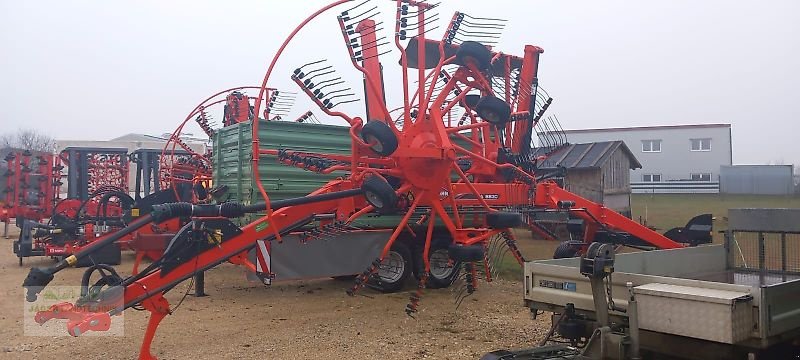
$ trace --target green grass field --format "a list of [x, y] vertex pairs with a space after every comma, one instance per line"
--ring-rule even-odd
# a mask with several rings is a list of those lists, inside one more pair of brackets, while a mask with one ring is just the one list
[[712, 213], [715, 218], [714, 231], [725, 229], [728, 209], [733, 208], [800, 208], [800, 196], [733, 195], [715, 194], [634, 194], [631, 199], [633, 220], [638, 221], [646, 221], [647, 225], [656, 227], [662, 232], [674, 227], [684, 226], [689, 219], [696, 215], [704, 213]]

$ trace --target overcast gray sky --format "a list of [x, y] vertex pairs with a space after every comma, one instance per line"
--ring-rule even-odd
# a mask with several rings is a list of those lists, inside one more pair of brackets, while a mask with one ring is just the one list
[[[539, 80], [556, 100], [552, 108], [567, 129], [628, 126], [709, 123], [732, 123], [733, 129], [734, 164], [800, 163], [800, 149], [797, 144], [800, 111], [800, 0], [746, 1], [556, 1], [445, 1], [439, 10], [442, 28], [454, 10], [510, 20], [498, 48], [504, 52], [521, 54], [525, 43], [544, 47]], [[200, 100], [217, 91], [231, 86], [259, 84], [276, 49], [295, 24], [328, 1], [22, 1], [0, 0], [0, 133], [23, 127], [40, 129], [59, 139], [108, 139], [131, 132], [158, 134], [172, 130]], [[350, 67], [333, 11], [303, 31], [281, 59], [270, 85], [297, 91], [287, 78], [294, 66], [326, 57], [356, 88], [360, 81]], [[396, 99], [398, 71], [396, 53], [382, 57], [387, 76], [390, 101]], [[373, 0], [384, 8], [383, 19], [392, 22], [391, 2]], [[297, 101], [295, 115], [312, 108], [308, 101]]]

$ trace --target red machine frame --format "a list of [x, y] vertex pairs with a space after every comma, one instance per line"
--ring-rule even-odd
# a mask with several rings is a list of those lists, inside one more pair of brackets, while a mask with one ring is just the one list
[[[40, 324], [52, 318], [68, 319], [68, 331], [73, 335], [108, 329], [112, 315], [137, 304], [152, 313], [140, 351], [140, 359], [156, 359], [149, 350], [158, 325], [171, 310], [163, 293], [196, 274], [226, 261], [256, 269], [245, 255], [260, 240], [281, 240], [281, 236], [312, 220], [314, 214], [333, 214], [333, 219], [347, 223], [372, 212], [405, 214], [378, 257], [357, 279], [349, 294], [361, 288], [382, 262], [416, 210], [425, 211], [426, 231], [423, 248], [424, 273], [406, 311], [415, 312], [430, 269], [428, 258], [436, 221], [440, 221], [452, 236], [451, 255], [462, 254], [464, 261], [484, 261], [487, 241], [496, 235], [510, 235], [508, 228], [520, 225], [525, 211], [566, 211], [586, 220], [585, 241], [589, 243], [599, 229], [626, 232], [658, 248], [674, 248], [683, 246], [625, 217], [558, 187], [554, 182], [540, 179], [530, 165], [541, 159], [524, 158], [537, 117], [531, 94], [537, 75], [541, 48], [526, 45], [523, 57], [494, 52], [476, 42], [463, 42], [456, 46], [448, 36], [455, 31], [463, 14], [455, 14], [442, 40], [426, 40], [425, 13], [435, 6], [416, 0], [397, 0], [395, 43], [401, 55], [404, 101], [398, 125], [392, 118], [383, 98], [383, 85], [376, 46], [355, 51], [350, 34], [360, 33], [360, 44], [374, 42], [375, 23], [366, 18], [354, 25], [346, 10], [338, 19], [354, 67], [365, 76], [368, 122], [331, 109], [336, 105], [315, 93], [296, 71], [292, 79], [329, 115], [344, 119], [351, 126], [351, 156], [313, 154], [342, 164], [318, 171], [343, 171], [349, 173], [303, 198], [271, 201], [255, 170], [252, 177], [265, 203], [251, 204], [225, 203], [220, 205], [164, 204], [103, 241], [97, 241], [51, 268], [32, 270], [25, 282], [30, 300], [52, 279], [55, 273], [75, 263], [80, 258], [155, 221], [165, 221], [188, 215], [193, 220], [183, 228], [199, 237], [191, 243], [187, 235], [177, 234], [174, 240], [198, 247], [167, 250], [163, 259], [134, 276], [119, 280], [120, 289], [110, 289], [93, 299], [82, 299], [82, 306], [63, 303], [36, 315]], [[285, 40], [270, 65], [255, 102], [253, 114], [259, 114], [263, 100], [273, 91], [267, 85], [276, 62], [296, 33], [318, 15], [347, 1], [341, 0], [322, 8], [300, 24]], [[408, 52], [399, 42], [406, 37], [404, 14], [416, 13], [416, 52]], [[266, 215], [239, 229], [231, 229], [224, 218], [266, 210]], [[257, 135], [252, 137], [253, 169], [258, 169], [260, 155], [277, 155], [277, 149], [261, 149]], [[464, 106], [469, 123], [453, 125], [447, 113], [456, 106]], [[519, 69], [519, 91], [514, 95], [510, 88], [512, 67]], [[417, 69], [418, 85], [414, 95], [410, 95], [409, 69]], [[92, 312], [94, 306], [121, 302], [122, 307], [111, 311]], [[443, 72], [447, 82], [435, 96], [433, 83]], [[505, 89], [500, 93], [491, 85], [494, 77], [504, 79]], [[259, 121], [252, 121], [252, 134], [258, 134]], [[175, 251], [190, 251], [177, 261]], [[526, 164], [517, 163], [510, 156], [522, 157]], [[468, 95], [480, 95], [477, 102], [471, 101]], [[468, 147], [461, 146], [453, 138], [466, 142]], [[520, 263], [524, 260], [519, 254], [514, 254]], [[456, 67], [451, 73], [443, 67]]]
[[[25, 150], [19, 151], [14, 150], [8, 153], [4, 159], [7, 164], [7, 172], [3, 175], [6, 179], [6, 187], [2, 190], [4, 194], [2, 208], [0, 208], [0, 221], [5, 222], [4, 236], [7, 236], [7, 229], [11, 218], [24, 218], [38, 221], [49, 216], [53, 210], [54, 200], [58, 193], [58, 189], [59, 173], [57, 168], [58, 162], [54, 155], [42, 152], [33, 152]], [[37, 193], [36, 201], [31, 202], [27, 198], [31, 192]]]

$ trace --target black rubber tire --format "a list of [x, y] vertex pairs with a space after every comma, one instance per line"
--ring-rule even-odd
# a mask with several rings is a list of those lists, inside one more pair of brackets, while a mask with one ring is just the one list
[[476, 111], [482, 119], [496, 126], [502, 125], [510, 120], [511, 112], [511, 108], [508, 103], [492, 95], [488, 95], [481, 98], [475, 108]]
[[476, 94], [469, 94], [464, 97], [464, 98], [461, 105], [464, 107], [469, 108], [475, 108], [480, 99], [480, 95]]
[[579, 249], [571, 244], [569, 241], [564, 241], [559, 244], [555, 250], [553, 256], [554, 259], [569, 258], [578, 257]]
[[481, 71], [490, 68], [492, 55], [490, 50], [484, 45], [478, 42], [472, 41], [465, 41], [460, 44], [456, 54], [456, 64], [467, 66], [465, 65], [469, 62], [473, 62]]
[[386, 293], [394, 293], [402, 290], [408, 279], [412, 274], [413, 261], [411, 251], [407, 245], [401, 241], [396, 241], [391, 248], [390, 255], [391, 257], [392, 253], [399, 255], [403, 262], [403, 269], [398, 279], [390, 280], [379, 275], [380, 270], [373, 275], [370, 280], [370, 285], [377, 290]]
[[484, 247], [481, 245], [472, 245], [466, 246], [458, 244], [451, 244], [448, 249], [449, 257], [455, 261], [463, 262], [467, 262], [482, 261], [484, 258]]
[[522, 215], [518, 213], [510, 212], [497, 211], [486, 214], [486, 221], [487, 225], [491, 228], [499, 229], [519, 227], [523, 224]]
[[367, 143], [374, 141], [376, 143], [369, 148], [380, 156], [389, 156], [398, 148], [398, 140], [395, 134], [390, 127], [386, 123], [379, 121], [369, 121], [362, 127], [361, 134], [362, 139]]
[[[428, 278], [426, 284], [426, 288], [434, 289], [445, 288], [449, 287], [459, 276], [461, 268], [461, 261], [453, 261], [452, 272], [444, 276], [438, 276], [431, 272], [428, 273]], [[429, 253], [429, 258], [437, 257], [437, 254], [442, 254], [443, 251], [447, 256], [450, 261], [448, 249], [451, 243], [450, 239], [438, 238], [434, 238], [432, 241]], [[424, 272], [423, 251], [424, 243], [415, 253], [414, 275], [419, 280]]]
[[364, 192], [364, 196], [369, 204], [375, 207], [376, 211], [382, 214], [389, 214], [397, 211], [398, 197], [394, 188], [381, 176], [372, 175], [367, 177], [363, 182], [361, 188]]

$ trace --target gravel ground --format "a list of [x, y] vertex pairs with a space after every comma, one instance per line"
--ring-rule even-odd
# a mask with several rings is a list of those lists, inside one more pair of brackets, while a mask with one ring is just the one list
[[[162, 322], [153, 345], [153, 353], [161, 359], [213, 359], [226, 358], [249, 359], [334, 359], [475, 359], [492, 349], [528, 347], [544, 336], [549, 324], [547, 317], [531, 320], [530, 312], [522, 305], [521, 282], [499, 279], [491, 284], [481, 283], [478, 291], [456, 309], [451, 290], [429, 290], [423, 298], [416, 319], [408, 318], [403, 310], [408, 300], [408, 291], [394, 294], [383, 294], [367, 289], [354, 297], [347, 296], [344, 291], [352, 283], [332, 280], [320, 280], [277, 283], [269, 287], [246, 281], [242, 270], [232, 265], [223, 265], [209, 271], [206, 277], [206, 291], [211, 295], [203, 298], [188, 297], [176, 311]], [[124, 336], [86, 336], [74, 338], [66, 335], [66, 328], [57, 336], [43, 337], [25, 336], [23, 329], [23, 314], [26, 308], [21, 284], [30, 266], [50, 265], [52, 260], [32, 258], [20, 268], [11, 250], [11, 239], [0, 239], [0, 332], [0, 359], [44, 359], [67, 358], [100, 359], [136, 359], [147, 320], [147, 313], [129, 309], [123, 316]], [[52, 285], [77, 285], [82, 274], [80, 269], [68, 269], [58, 274]], [[551, 254], [555, 244], [538, 244], [524, 239], [521, 246], [528, 256], [532, 250], [540, 255]], [[182, 283], [166, 296], [173, 306], [179, 302], [188, 286]], [[132, 265], [133, 254], [123, 254], [122, 271], [129, 272]]]

